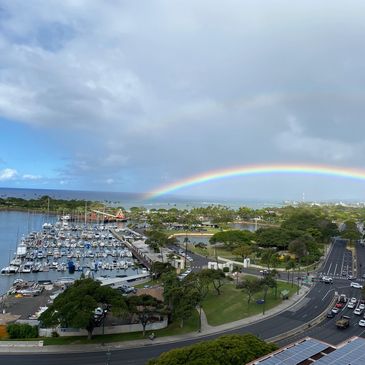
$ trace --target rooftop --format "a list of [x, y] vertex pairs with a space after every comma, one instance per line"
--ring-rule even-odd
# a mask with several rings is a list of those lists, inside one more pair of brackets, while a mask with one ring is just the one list
[[342, 343], [336, 346], [308, 337], [306, 338], [281, 348], [272, 353], [265, 356], [250, 363], [247, 365], [308, 365], [312, 364], [317, 365], [360, 365], [365, 364], [365, 338], [353, 337]]

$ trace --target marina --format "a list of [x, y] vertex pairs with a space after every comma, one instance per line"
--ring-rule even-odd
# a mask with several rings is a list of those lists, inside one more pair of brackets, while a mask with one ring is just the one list
[[[140, 240], [141, 236], [137, 233], [129, 230], [123, 223], [87, 224], [73, 221], [66, 215], [53, 222], [45, 222], [41, 224], [39, 229], [23, 235], [13, 254], [9, 255], [8, 262], [1, 269], [2, 293], [4, 293], [15, 280], [20, 280], [36, 282], [44, 280], [55, 282], [61, 278], [68, 277], [72, 280], [79, 278], [82, 274], [88, 277], [113, 278], [123, 278], [148, 274], [148, 271], [133, 254], [130, 248], [134, 240]], [[113, 230], [118, 230], [118, 239], [112, 234]]]

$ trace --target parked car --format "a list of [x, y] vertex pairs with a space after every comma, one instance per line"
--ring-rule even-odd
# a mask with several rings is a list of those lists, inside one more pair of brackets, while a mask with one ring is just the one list
[[356, 306], [356, 302], [354, 303], [355, 302], [351, 302], [348, 304], [348, 308], [350, 309], [354, 309]]
[[351, 282], [350, 286], [354, 288], [361, 289], [363, 289], [363, 286], [358, 283], [354, 282]]
[[339, 313], [340, 309], [336, 307], [334, 307], [334, 309], [333, 307], [331, 311], [335, 314]]
[[356, 308], [353, 313], [356, 315], [361, 315], [362, 314], [362, 310], [360, 308]]
[[328, 312], [327, 313], [327, 318], [334, 318], [335, 317], [335, 313], [332, 311]]
[[363, 319], [359, 321], [359, 326], [364, 327], [365, 327], [365, 320]]

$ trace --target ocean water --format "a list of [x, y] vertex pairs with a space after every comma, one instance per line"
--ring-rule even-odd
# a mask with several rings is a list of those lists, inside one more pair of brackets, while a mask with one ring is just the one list
[[143, 206], [149, 209], [155, 208], [156, 209], [163, 208], [168, 209], [174, 207], [181, 209], [190, 209], [194, 207], [202, 207], [214, 204], [215, 205], [219, 204], [233, 208], [237, 208], [241, 206], [247, 206], [252, 208], [256, 208], [282, 206], [282, 202], [278, 201], [248, 200], [239, 200], [201, 199], [168, 195], [151, 200], [143, 200], [143, 194], [134, 193], [112, 192], [84, 191], [62, 190], [40, 189], [0, 188], [0, 198], [9, 197], [16, 197], [26, 199], [36, 199], [42, 196], [47, 195], [53, 198], [69, 200], [72, 199], [81, 199], [95, 201], [99, 201], [112, 206], [121, 206], [127, 209], [134, 206], [138, 207]]

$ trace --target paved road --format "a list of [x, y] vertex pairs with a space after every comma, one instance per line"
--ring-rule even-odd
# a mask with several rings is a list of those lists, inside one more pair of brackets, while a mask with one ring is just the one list
[[[207, 267], [209, 260], [203, 256], [195, 254], [187, 249], [187, 255], [193, 259], [193, 261], [188, 263], [193, 271], [197, 272], [201, 270], [203, 267]], [[184, 250], [184, 246], [182, 245], [169, 245], [169, 248], [174, 250], [176, 252], [180, 250]]]
[[[294, 307], [276, 316], [248, 326], [226, 332], [227, 334], [234, 333], [245, 333], [249, 332], [257, 335], [264, 339], [267, 339], [286, 332], [311, 320], [328, 307], [332, 299], [335, 290], [341, 290], [343, 286], [349, 287], [349, 281], [338, 279], [333, 285], [321, 283], [316, 283], [306, 297]], [[55, 364], [53, 365], [70, 364], [76, 364], [81, 365], [85, 364], [96, 365], [106, 364], [106, 355], [104, 351], [103, 353], [67, 354], [59, 354], [55, 355], [47, 354], [39, 354], [35, 355], [27, 354], [26, 356], [16, 355], [0, 355], [0, 362], [11, 365], [29, 365], [33, 364], [42, 365]], [[146, 347], [133, 349], [113, 351], [110, 364], [120, 364], [141, 365], [146, 363], [149, 359], [157, 356], [161, 353], [177, 347], [193, 343], [202, 339], [195, 339], [177, 343], [160, 345], [153, 345]], [[335, 268], [333, 272], [338, 274], [338, 268], [342, 263], [346, 254], [345, 245], [345, 241], [338, 240], [333, 244], [333, 248], [323, 266], [323, 272], [331, 273], [332, 267]], [[217, 337], [217, 335], [204, 337], [207, 339]], [[331, 334], [325, 335], [331, 337]]]

